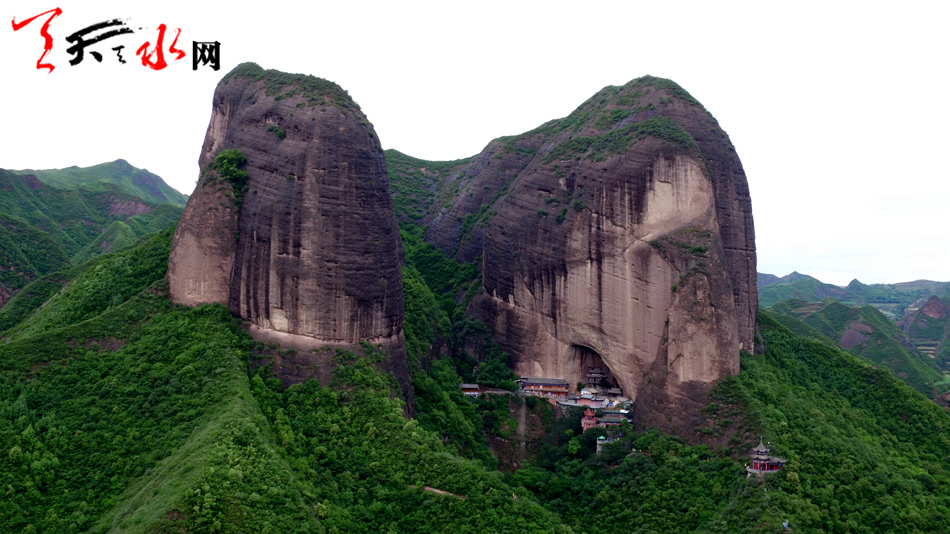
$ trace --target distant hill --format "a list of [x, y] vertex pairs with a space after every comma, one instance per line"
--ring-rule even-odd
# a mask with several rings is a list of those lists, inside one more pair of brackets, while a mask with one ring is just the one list
[[825, 283], [813, 277], [795, 272], [783, 277], [757, 272], [758, 294], [760, 307], [768, 307], [787, 299], [799, 299], [809, 302], [818, 302], [830, 296], [847, 305], [860, 306], [871, 305], [895, 321], [914, 311], [933, 295], [938, 294], [950, 296], [950, 282], [938, 282], [923, 280], [890, 284], [864, 284], [855, 279], [844, 287]]
[[[855, 301], [845, 288], [824, 283], [813, 277], [796, 272], [783, 277], [767, 274], [757, 273], [759, 301], [760, 307], [767, 307], [779, 302], [793, 298], [811, 302], [816, 302], [828, 297], [833, 297], [839, 300], [848, 301]], [[863, 306], [864, 302], [856, 301], [855, 303]]]
[[[83, 169], [65, 169], [61, 171], [35, 171], [50, 179], [53, 186], [34, 174], [26, 174], [0, 169], [0, 307], [29, 283], [47, 275], [79, 264], [93, 257], [132, 245], [142, 237], [168, 227], [181, 216], [184, 196], [171, 189], [158, 177], [132, 167], [123, 161]], [[148, 193], [153, 190], [148, 196], [161, 202], [146, 200], [127, 191]], [[91, 169], [100, 169], [100, 173], [92, 173]], [[93, 176], [99, 176], [102, 180], [94, 181]]]
[[80, 187], [92, 191], [118, 191], [132, 195], [154, 204], [169, 204], [184, 208], [188, 197], [168, 185], [162, 178], [143, 169], [138, 169], [121, 158], [115, 161], [82, 168], [74, 166], [62, 169], [12, 171], [21, 175], [34, 175], [45, 184], [64, 189], [73, 189]]
[[[925, 394], [933, 397], [949, 388], [941, 370], [933, 358], [918, 353], [915, 346], [896, 325], [875, 308], [869, 305], [861, 307], [848, 306], [830, 298], [817, 303], [796, 299], [792, 299], [773, 305], [768, 309], [778, 320], [797, 333], [816, 338], [816, 332], [853, 354], [881, 367], [888, 368], [910, 385]], [[793, 317], [810, 329], [805, 329], [782, 319], [783, 316]]]

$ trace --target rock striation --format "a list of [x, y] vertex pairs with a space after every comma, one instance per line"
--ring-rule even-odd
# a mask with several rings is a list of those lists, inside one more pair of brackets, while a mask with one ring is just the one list
[[[302, 349], [284, 365], [298, 369], [314, 364], [322, 347], [351, 347], [363, 341], [387, 348], [392, 358], [388, 364], [410, 399], [403, 333], [404, 307], [401, 272], [402, 248], [388, 187], [386, 163], [374, 129], [349, 95], [335, 84], [315, 77], [266, 71], [254, 64], [243, 64], [223, 78], [214, 92], [211, 118], [198, 162], [202, 173], [175, 233], [168, 274], [171, 299], [182, 304], [219, 303], [250, 323], [253, 337]], [[238, 149], [247, 160], [240, 169], [248, 174], [244, 186], [224, 180], [212, 163], [225, 151]], [[309, 378], [297, 372], [285, 375], [294, 381]]]
[[753, 350], [757, 308], [754, 228], [747, 180], [735, 149], [713, 116], [675, 82], [647, 76], [620, 87], [605, 88], [564, 119], [552, 121], [522, 135], [492, 141], [481, 154], [455, 167], [440, 191], [457, 191], [450, 197], [435, 199], [423, 222], [428, 226], [427, 240], [461, 261], [481, 260], [484, 292], [470, 303], [469, 313], [486, 323], [519, 375], [561, 377], [573, 384], [584, 380], [589, 367], [601, 367], [626, 395], [636, 400], [636, 423], [690, 431], [697, 425], [712, 382], [738, 373], [740, 349]]

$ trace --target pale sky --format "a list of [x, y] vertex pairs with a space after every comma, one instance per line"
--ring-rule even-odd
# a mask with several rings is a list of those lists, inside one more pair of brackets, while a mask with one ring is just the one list
[[[157, 174], [178, 190], [190, 194], [199, 173], [197, 161], [209, 118], [214, 87], [222, 76], [240, 62], [254, 61], [263, 67], [315, 75], [336, 82], [349, 91], [373, 123], [383, 145], [424, 159], [453, 159], [475, 155], [494, 137], [521, 133], [570, 112], [599, 89], [647, 74], [674, 79], [708, 108], [731, 137], [749, 178], [756, 229], [759, 271], [780, 275], [796, 270], [842, 286], [855, 277], [866, 283], [950, 279], [950, 235], [947, 231], [950, 178], [943, 156], [950, 145], [950, 71], [948, 67], [950, 4], [943, 2], [868, 3], [682, 2], [362, 2], [324, 1], [239, 4], [168, 1], [150, 3], [6, 0], [0, 8], [0, 62], [3, 122], [0, 132], [0, 169], [84, 167], [121, 158]], [[90, 46], [81, 65], [70, 66], [66, 35], [112, 18], [128, 19], [127, 26], [144, 29]], [[147, 39], [153, 44], [159, 23], [166, 24], [165, 50], [180, 27], [179, 45], [188, 55], [158, 72], [143, 67], [134, 50]], [[11, 24], [59, 6], [64, 12], [49, 25], [54, 47], [44, 61], [56, 65], [53, 73], [34, 68], [44, 45], [39, 32], [47, 15], [14, 32]], [[191, 69], [191, 41], [220, 41], [222, 70]], [[127, 65], [119, 64], [112, 47], [122, 44]], [[90, 49], [103, 53], [102, 64], [92, 59]]]

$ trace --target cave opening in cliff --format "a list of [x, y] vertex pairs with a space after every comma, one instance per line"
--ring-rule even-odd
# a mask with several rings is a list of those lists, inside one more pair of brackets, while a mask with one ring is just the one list
[[603, 360], [599, 353], [590, 347], [575, 344], [571, 346], [572, 354], [572, 361], [578, 368], [580, 372], [578, 373], [585, 387], [606, 390], [612, 388], [617, 388], [618, 384], [610, 369]]

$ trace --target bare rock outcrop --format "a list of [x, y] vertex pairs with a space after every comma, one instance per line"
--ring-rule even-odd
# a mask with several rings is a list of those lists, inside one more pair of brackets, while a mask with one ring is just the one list
[[948, 311], [942, 300], [933, 294], [919, 310], [921, 313], [933, 319], [942, 320], [948, 318]]
[[[392, 357], [386, 368], [393, 371], [410, 399], [403, 333], [404, 308], [401, 269], [402, 248], [388, 186], [386, 164], [373, 127], [347, 93], [333, 83], [315, 77], [266, 71], [253, 64], [243, 64], [223, 78], [215, 91], [210, 122], [199, 160], [202, 174], [177, 229], [172, 248], [168, 276], [172, 300], [189, 305], [213, 301], [230, 307], [232, 313], [248, 321], [255, 338], [298, 348], [297, 367], [307, 367], [306, 353], [329, 346], [351, 347], [363, 341], [386, 348]], [[211, 166], [217, 156], [235, 148], [245, 156], [246, 185], [229, 183]]]
[[468, 312], [486, 323], [519, 375], [561, 377], [573, 384], [585, 380], [589, 367], [605, 368], [610, 381], [636, 400], [636, 423], [689, 433], [702, 420], [699, 412], [714, 381], [738, 373], [740, 349], [753, 351], [757, 303], [754, 230], [748, 185], [735, 149], [712, 115], [680, 87], [668, 80], [644, 76], [621, 87], [607, 87], [566, 118], [550, 122], [520, 136], [495, 140], [479, 155], [455, 169], [441, 190], [459, 190], [448, 205], [436, 201], [426, 218], [429, 241], [463, 262], [481, 258], [484, 293], [473, 300]]

